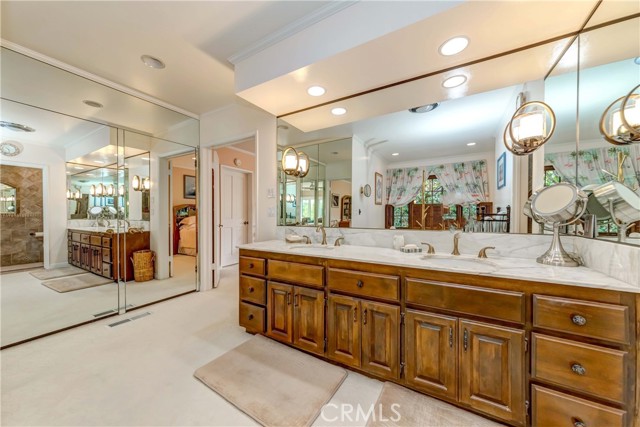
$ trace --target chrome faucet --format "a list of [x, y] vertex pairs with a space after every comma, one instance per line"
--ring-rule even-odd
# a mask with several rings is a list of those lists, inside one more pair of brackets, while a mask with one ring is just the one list
[[461, 234], [461, 232], [458, 232], [454, 234], [453, 238], [454, 246], [453, 250], [452, 255], [460, 255], [459, 248], [458, 250], [459, 241]]
[[335, 241], [334, 246], [341, 246], [341, 242], [344, 242], [344, 237], [338, 237]]
[[319, 225], [316, 229], [316, 232], [322, 232], [322, 240], [321, 244], [323, 245], [327, 245], [326, 234], [326, 232], [323, 225]]

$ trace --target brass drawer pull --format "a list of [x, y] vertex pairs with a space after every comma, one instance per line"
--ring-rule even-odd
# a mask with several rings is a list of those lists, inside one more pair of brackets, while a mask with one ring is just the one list
[[288, 292], [286, 294], [286, 301], [287, 305], [290, 305], [291, 303], [291, 294], [292, 293]]
[[295, 294], [294, 297], [294, 307], [300, 306], [299, 305], [299, 300], [300, 294]]
[[253, 287], [249, 287], [248, 289], [249, 293], [253, 293], [254, 292], [254, 288]]
[[467, 351], [468, 347], [468, 332], [466, 328], [464, 329], [463, 338], [463, 347], [465, 352]]
[[254, 264], [252, 263], [249, 264], [249, 269], [253, 269], [254, 268]]
[[582, 376], [586, 374], [586, 369], [581, 365], [576, 363], [571, 366], [571, 370], [578, 375]]
[[363, 281], [362, 280], [358, 280], [357, 282], [357, 286], [358, 288], [362, 288], [364, 285]]
[[354, 307], [354, 311], [353, 320], [355, 324], [358, 321], [357, 316], [357, 307]]
[[573, 314], [571, 318], [572, 323], [578, 326], [582, 326], [586, 325], [587, 321], [586, 318], [581, 315], [577, 314]]
[[366, 325], [367, 323], [367, 309], [364, 309], [363, 314], [363, 324]]
[[573, 427], [586, 427], [586, 425], [582, 420], [578, 419], [574, 419], [573, 425], [575, 426]]
[[450, 348], [453, 348], [453, 328], [451, 327], [449, 327], [449, 344]]
[[249, 314], [248, 317], [249, 320], [253, 320], [254, 319], [254, 315], [253, 314]]

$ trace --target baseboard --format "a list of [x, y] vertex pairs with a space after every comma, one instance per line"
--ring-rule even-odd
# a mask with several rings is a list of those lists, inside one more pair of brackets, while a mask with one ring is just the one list
[[69, 267], [71, 265], [67, 262], [61, 262], [63, 263], [59, 263], [51, 264], [49, 265], [49, 269], [53, 269]]

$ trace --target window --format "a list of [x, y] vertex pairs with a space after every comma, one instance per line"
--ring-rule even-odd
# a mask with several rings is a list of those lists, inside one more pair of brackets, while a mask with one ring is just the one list
[[394, 222], [393, 226], [396, 228], [409, 228], [409, 207], [411, 204], [400, 207], [394, 207]]
[[553, 166], [549, 165], [550, 166], [545, 166], [544, 170], [545, 174], [544, 179], [544, 186], [547, 187], [560, 182], [562, 181], [561, 177], [558, 173], [554, 168]]
[[[443, 188], [436, 176], [437, 175], [430, 175], [425, 182], [424, 192], [426, 204], [442, 204]], [[415, 200], [415, 204], [423, 204], [422, 193], [419, 193]]]

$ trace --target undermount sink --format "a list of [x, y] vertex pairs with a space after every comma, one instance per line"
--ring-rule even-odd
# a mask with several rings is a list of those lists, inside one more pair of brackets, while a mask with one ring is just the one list
[[446, 256], [446, 257], [435, 255], [428, 255], [421, 258], [435, 267], [441, 267], [455, 269], [477, 271], [475, 272], [489, 273], [496, 270], [496, 266], [486, 259], [472, 258], [461, 258], [458, 256]]
[[335, 246], [322, 245], [318, 244], [303, 244], [301, 245], [296, 245], [289, 247], [289, 249], [294, 250], [304, 249], [308, 250], [315, 249], [332, 250], [335, 249]]

